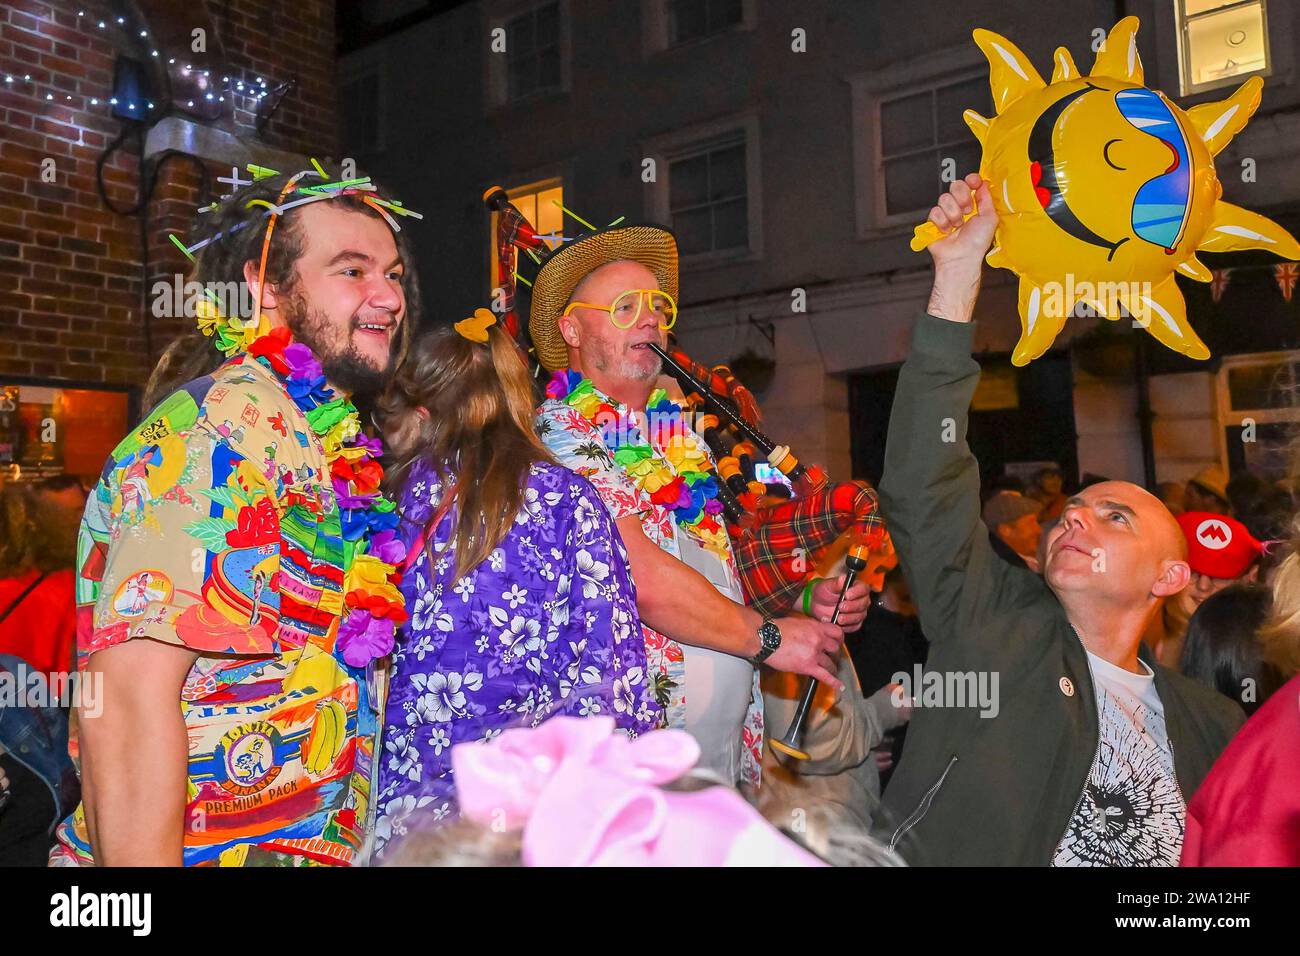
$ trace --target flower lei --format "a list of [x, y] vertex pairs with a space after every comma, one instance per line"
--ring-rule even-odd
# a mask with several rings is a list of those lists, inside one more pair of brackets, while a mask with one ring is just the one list
[[648, 398], [646, 412], [649, 435], [646, 441], [632, 411], [599, 392], [590, 380], [570, 369], [558, 370], [547, 385], [546, 396], [564, 402], [597, 427], [614, 460], [640, 489], [648, 494], [652, 502], [668, 510], [677, 524], [700, 538], [709, 549], [724, 557], [730, 552], [726, 529], [718, 518], [723, 509], [718, 497], [718, 485], [702, 441], [685, 427], [680, 406], [667, 397], [665, 389], [656, 389]]
[[362, 667], [393, 650], [395, 628], [407, 618], [402, 595], [395, 586], [406, 550], [396, 533], [399, 520], [394, 502], [379, 491], [384, 472], [377, 458], [382, 454], [381, 441], [364, 436], [355, 406], [326, 383], [322, 368], [307, 345], [292, 341], [289, 329], [277, 328], [251, 342], [246, 353], [275, 373], [322, 443], [338, 508], [344, 546], [344, 613], [338, 628], [336, 647], [348, 665]]

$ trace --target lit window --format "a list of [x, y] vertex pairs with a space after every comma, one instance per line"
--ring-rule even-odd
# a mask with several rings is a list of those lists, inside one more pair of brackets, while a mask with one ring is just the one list
[[937, 195], [947, 189], [951, 179], [943, 179], [947, 169], [956, 177], [979, 169], [980, 147], [962, 118], [964, 109], [971, 108], [986, 116], [993, 116], [989, 86], [985, 78], [977, 76], [937, 86], [881, 96], [879, 103], [879, 140], [878, 166], [880, 183], [877, 217], [884, 220], [928, 210]]
[[[510, 200], [540, 236], [561, 236], [564, 226], [563, 213], [559, 206], [564, 202], [562, 182], [556, 178], [506, 191]], [[493, 212], [489, 240], [491, 269], [490, 276], [493, 287], [497, 284], [499, 258], [496, 244], [497, 224], [497, 214]], [[544, 240], [552, 250], [560, 243], [558, 239]], [[520, 252], [520, 256], [526, 257], [526, 253]]]
[[1269, 49], [1265, 0], [1179, 0], [1176, 6], [1179, 23], [1180, 75], [1183, 95], [1238, 82], [1246, 75], [1269, 72]]
[[669, 206], [670, 220], [682, 255], [745, 248], [749, 245], [748, 219], [749, 215], [745, 140], [732, 138], [699, 151], [671, 158], [669, 169]]
[[669, 0], [669, 45], [675, 45], [710, 36], [742, 24], [744, 11], [742, 0]]
[[559, 4], [554, 2], [530, 10], [505, 22], [506, 36], [507, 82], [506, 97], [509, 102], [538, 94], [556, 91], [561, 88], [561, 49]]

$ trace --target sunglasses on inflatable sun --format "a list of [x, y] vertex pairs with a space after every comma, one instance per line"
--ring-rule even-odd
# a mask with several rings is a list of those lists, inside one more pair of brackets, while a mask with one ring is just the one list
[[1175, 249], [1184, 231], [1191, 204], [1191, 161], [1189, 144], [1182, 127], [1168, 105], [1158, 93], [1148, 89], [1126, 89], [1115, 93], [1115, 102], [1120, 113], [1132, 126], [1162, 141], [1171, 150], [1171, 163], [1164, 172], [1143, 184], [1135, 194], [1132, 210], [1132, 229], [1138, 237], [1170, 251]]

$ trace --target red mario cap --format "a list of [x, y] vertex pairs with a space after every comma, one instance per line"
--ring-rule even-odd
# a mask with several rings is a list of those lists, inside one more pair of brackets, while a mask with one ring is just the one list
[[1193, 572], [1221, 579], [1238, 578], [1245, 574], [1263, 552], [1263, 546], [1240, 522], [1228, 516], [1205, 512], [1186, 512], [1176, 517], [1188, 544], [1188, 562]]

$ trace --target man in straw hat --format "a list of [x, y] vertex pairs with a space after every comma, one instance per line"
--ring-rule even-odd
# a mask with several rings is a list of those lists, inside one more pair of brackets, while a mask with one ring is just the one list
[[701, 765], [732, 781], [758, 783], [763, 731], [757, 664], [809, 675], [839, 688], [834, 660], [844, 636], [864, 619], [870, 592], [860, 583], [849, 591], [836, 626], [828, 623], [842, 582], [824, 581], [815, 589], [806, 615], [771, 620], [746, 607], [731, 544], [719, 512], [714, 464], [705, 444], [657, 384], [663, 368], [650, 343], [663, 347], [677, 314], [678, 251], [671, 231], [654, 225], [628, 225], [591, 232], [560, 247], [542, 264], [534, 283], [529, 327], [540, 363], [554, 373], [537, 420], [540, 435], [559, 461], [591, 480], [614, 518], [629, 555], [653, 681], [669, 725], [688, 729], [701, 744]]

